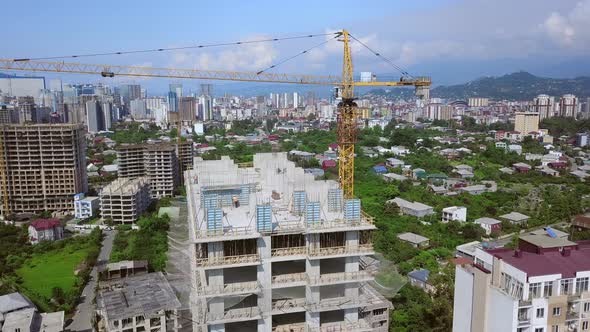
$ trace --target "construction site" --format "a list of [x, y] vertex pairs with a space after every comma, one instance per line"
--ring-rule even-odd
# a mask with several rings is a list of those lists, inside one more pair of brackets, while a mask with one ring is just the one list
[[330, 180], [319, 181], [287, 159], [287, 153], [264, 153], [254, 155], [253, 165], [238, 165], [228, 158], [206, 161], [195, 157], [194, 170], [184, 172], [187, 187], [191, 249], [192, 290], [191, 299], [195, 331], [387, 331], [391, 304], [367, 283], [374, 279], [371, 273], [363, 269], [363, 257], [373, 255], [372, 232], [376, 229], [371, 218], [362, 212], [359, 199], [345, 198], [338, 183]]

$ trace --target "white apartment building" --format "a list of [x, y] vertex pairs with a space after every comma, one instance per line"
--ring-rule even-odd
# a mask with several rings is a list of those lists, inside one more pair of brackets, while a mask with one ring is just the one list
[[468, 332], [472, 331], [485, 332], [553, 332], [588, 331], [590, 322], [590, 296], [589, 290], [590, 267], [590, 244], [572, 242], [552, 234], [535, 234], [520, 239], [518, 251], [505, 248], [487, 250], [480, 248], [475, 249], [475, 264], [456, 267], [453, 326], [453, 332]]
[[74, 215], [76, 219], [85, 219], [90, 218], [94, 216], [99, 207], [99, 197], [94, 197], [90, 196], [86, 197], [82, 192], [78, 194], [74, 195]]
[[125, 224], [134, 223], [148, 207], [151, 201], [150, 196], [150, 188], [149, 181], [146, 177], [134, 178], [136, 179], [126, 178], [118, 178], [103, 188], [100, 193], [100, 210], [102, 219], [110, 219], [116, 224]]
[[445, 223], [452, 221], [466, 222], [467, 218], [467, 209], [466, 207], [458, 206], [452, 206], [450, 207], [444, 208], [442, 211], [442, 222]]
[[253, 167], [243, 167], [226, 158], [206, 161], [195, 157], [194, 169], [184, 173], [188, 199], [192, 286], [191, 298], [193, 319], [193, 330], [198, 332], [213, 331], [219, 332], [232, 331], [292, 332], [297, 331], [387, 331], [390, 304], [368, 284], [374, 277], [364, 269], [363, 257], [374, 254], [371, 235], [376, 228], [372, 219], [361, 212], [360, 199], [344, 199], [336, 181], [318, 181], [288, 160], [286, 153], [265, 153], [254, 155]]

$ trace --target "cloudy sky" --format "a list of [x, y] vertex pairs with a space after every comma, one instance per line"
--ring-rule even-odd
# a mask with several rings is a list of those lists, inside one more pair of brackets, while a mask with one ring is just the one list
[[[540, 76], [571, 77], [590, 74], [590, 0], [441, 0], [401, 1], [387, 0], [357, 1], [307, 0], [293, 1], [196, 1], [192, 0], [162, 1], [109, 0], [81, 2], [77, 1], [6, 0], [3, 4], [3, 30], [5, 39], [0, 54], [1, 58], [37, 57], [193, 45], [332, 32], [344, 28], [360, 40], [412, 74], [432, 76], [435, 83], [444, 84], [459, 83], [486, 75], [499, 75], [525, 69]], [[180, 51], [105, 57], [79, 58], [78, 62], [158, 66], [207, 69], [258, 71], [320, 43], [331, 37], [318, 37], [310, 39]], [[342, 43], [332, 40], [306, 54], [277, 67], [276, 72], [326, 74], [340, 74]], [[384, 75], [400, 75], [390, 64], [381, 61], [357, 43], [353, 43], [353, 57], [356, 71], [370, 71]]]

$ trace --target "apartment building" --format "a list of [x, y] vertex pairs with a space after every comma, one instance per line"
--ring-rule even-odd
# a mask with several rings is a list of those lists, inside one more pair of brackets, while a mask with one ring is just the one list
[[130, 276], [123, 279], [101, 283], [101, 288], [96, 299], [98, 319], [98, 332], [152, 332], [161, 331], [174, 332], [179, 331], [181, 324], [177, 313], [181, 306], [173, 289], [161, 271], [152, 273]]
[[286, 153], [255, 154], [252, 167], [243, 167], [226, 158], [206, 161], [196, 157], [193, 170], [185, 172], [190, 223], [192, 292], [191, 297], [194, 331], [319, 331], [387, 331], [390, 304], [367, 283], [374, 279], [361, 258], [374, 254], [371, 233], [376, 229], [371, 218], [362, 213], [359, 199], [344, 199], [336, 181], [318, 181], [288, 160]]
[[444, 223], [449, 223], [447, 222], [453, 221], [466, 222], [467, 218], [467, 209], [466, 207], [458, 206], [450, 206], [452, 207], [443, 208], [442, 213], [442, 217], [441, 221]]
[[[51, 211], [69, 213], [74, 210], [74, 194], [87, 191], [87, 177], [85, 161], [85, 152], [86, 146], [85, 137], [86, 131], [82, 125], [60, 124], [30, 124], [26, 125], [0, 125], [1, 145], [1, 153], [5, 158], [0, 164], [4, 171], [4, 176], [0, 176], [0, 185], [5, 184], [9, 211], [5, 210], [4, 204], [0, 204], [2, 215], [9, 213], [38, 213], [44, 211]], [[2, 196], [5, 190], [0, 190]]]
[[[126, 178], [137, 178], [145, 176], [149, 179], [152, 198], [172, 197], [179, 183], [179, 165], [177, 157], [177, 149], [175, 145], [162, 143], [160, 144], [123, 144], [117, 147], [117, 156], [119, 160], [118, 176]], [[180, 148], [185, 153], [186, 148]]]
[[539, 113], [535, 112], [515, 112], [515, 123], [514, 130], [519, 132], [523, 135], [527, 135], [532, 132], [539, 132]]
[[193, 169], [193, 144], [192, 140], [187, 140], [176, 145], [176, 155], [180, 162], [181, 170], [184, 171]]
[[109, 219], [116, 224], [127, 224], [134, 223], [148, 207], [151, 201], [149, 181], [146, 177], [135, 178], [137, 179], [123, 178], [118, 178], [102, 189], [99, 195], [100, 199], [100, 210], [102, 219]]
[[517, 251], [505, 248], [486, 250], [482, 248], [475, 248], [475, 263], [456, 266], [453, 327], [453, 332], [479, 331], [484, 332], [504, 331], [509, 332], [551, 332], [588, 331], [590, 323], [590, 296], [589, 289], [590, 267], [590, 242], [572, 242], [549, 231], [545, 234], [528, 235], [526, 239], [521, 239]]

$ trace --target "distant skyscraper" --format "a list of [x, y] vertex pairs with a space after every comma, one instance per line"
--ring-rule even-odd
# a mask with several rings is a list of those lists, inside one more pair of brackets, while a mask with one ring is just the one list
[[578, 106], [578, 98], [575, 96], [571, 94], [566, 94], [561, 97], [559, 105], [559, 116], [576, 118], [577, 116]]
[[202, 84], [200, 85], [201, 89], [201, 95], [206, 96], [212, 96], [212, 85], [210, 84]]
[[144, 119], [148, 118], [145, 100], [141, 99], [135, 99], [137, 100], [132, 100], [130, 104], [130, 110], [131, 116], [135, 119]]
[[112, 109], [112, 105], [110, 102], [106, 102], [102, 104], [102, 110], [104, 121], [103, 119], [104, 126], [104, 130], [110, 130], [112, 126], [112, 122], [117, 120], [113, 119]]
[[299, 103], [299, 94], [296, 92], [294, 92], [293, 95], [293, 106], [294, 108], [298, 108], [300, 106]]
[[547, 118], [553, 117], [554, 113], [554, 98], [544, 94], [542, 94], [533, 99], [532, 111], [538, 113], [540, 120]]
[[119, 92], [123, 100], [123, 101], [127, 106], [133, 100], [141, 98], [141, 86], [139, 85], [131, 84], [128, 84], [120, 86]]
[[193, 97], [181, 97], [180, 99], [179, 97], [178, 107], [180, 119], [183, 121], [191, 121], [191, 122], [196, 120], [196, 99]]
[[86, 123], [89, 133], [95, 133], [104, 130], [104, 116], [101, 105], [97, 100], [86, 101]]
[[182, 84], [176, 83], [178, 84], [169, 84], [169, 90], [170, 92], [174, 92], [178, 98], [182, 97], [183, 95], [183, 88]]

